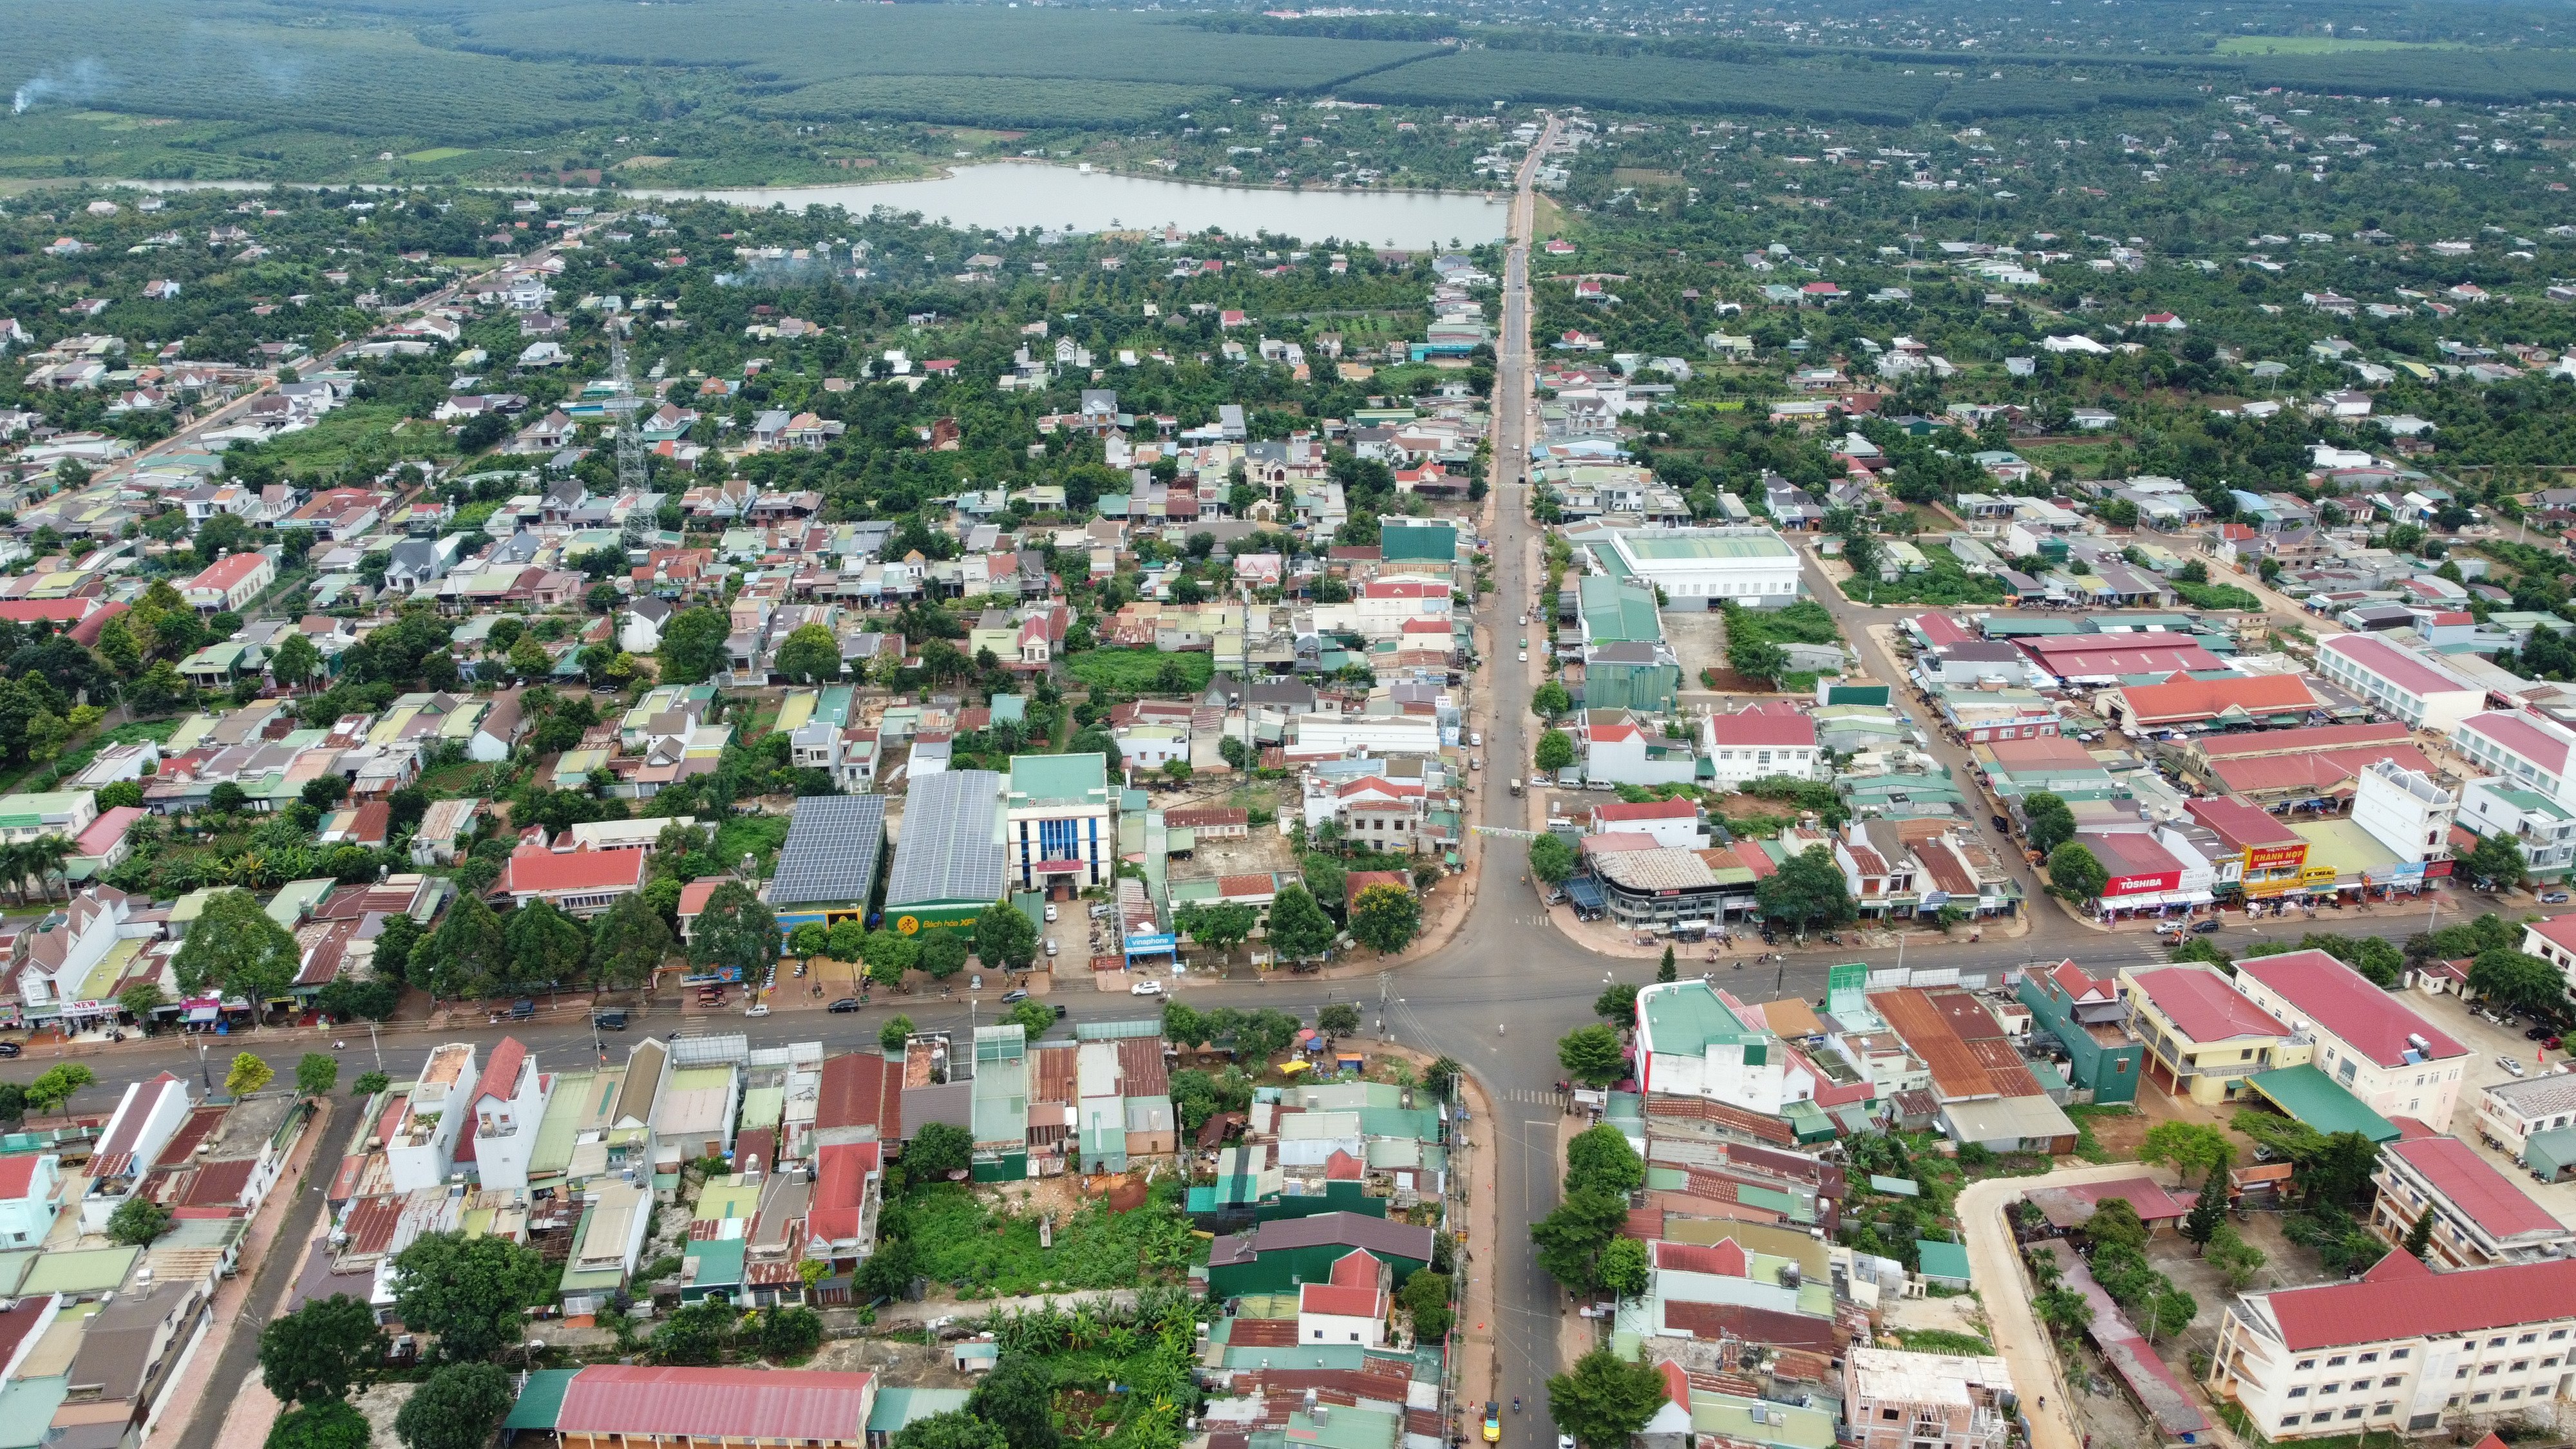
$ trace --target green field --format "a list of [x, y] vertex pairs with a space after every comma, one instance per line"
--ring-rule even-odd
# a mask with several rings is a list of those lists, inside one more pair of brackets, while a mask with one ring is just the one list
[[2458, 49], [2468, 48], [2454, 42], [2414, 42], [2310, 36], [2238, 36], [2221, 39], [2215, 50], [2222, 55], [2315, 55], [2359, 52]]
[[410, 162], [426, 164], [446, 161], [473, 154], [469, 148], [447, 147], [437, 147], [406, 154], [403, 159]]
[[1137, 124], [1175, 112], [1224, 103], [1226, 88], [1138, 82], [1086, 82], [989, 76], [868, 76], [827, 80], [754, 103], [759, 113], [801, 120], [823, 120], [860, 116], [1025, 127]]

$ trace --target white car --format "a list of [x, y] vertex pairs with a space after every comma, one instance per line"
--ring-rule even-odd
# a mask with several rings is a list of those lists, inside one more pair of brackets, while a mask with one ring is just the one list
[[1471, 731], [1469, 737], [1470, 747], [1481, 748], [1481, 732]]
[[1529, 656], [1526, 650], [1518, 651], [1518, 662], [1524, 663], [1528, 662]]
[[2517, 1057], [2506, 1055], [2498, 1055], [2497, 1065], [2517, 1079], [2526, 1075], [2526, 1067]]
[[748, 1017], [765, 1017], [770, 1014], [771, 1008], [767, 1003], [757, 1003], [747, 1008], [744, 1014]]
[[1043, 918], [1046, 923], [1052, 924], [1058, 920], [1058, 907], [1051, 903], [1045, 906], [1043, 910]]
[[1132, 996], [1158, 996], [1163, 994], [1163, 985], [1158, 981], [1148, 979], [1136, 981], [1131, 985], [1130, 992]]

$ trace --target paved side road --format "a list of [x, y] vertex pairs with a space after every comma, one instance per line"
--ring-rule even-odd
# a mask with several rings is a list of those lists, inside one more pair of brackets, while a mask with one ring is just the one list
[[2170, 1177], [2170, 1173], [2134, 1162], [2059, 1168], [2043, 1176], [1993, 1178], [1969, 1185], [1956, 1200], [1974, 1279], [1998, 1353], [2005, 1359], [2024, 1415], [2030, 1420], [2031, 1449], [2080, 1449], [2086, 1439], [2072, 1418], [2066, 1386], [2059, 1374], [2057, 1356], [2032, 1306], [2029, 1287], [2005, 1214], [2034, 1187], [2068, 1185], [2141, 1176]]
[[243, 1383], [256, 1372], [261, 1328], [275, 1317], [302, 1268], [325, 1201], [324, 1190], [345, 1154], [364, 1110], [344, 1099], [335, 1103], [302, 1172], [280, 1180], [272, 1192], [292, 1195], [264, 1244], [257, 1246], [256, 1268], [248, 1292], [227, 1302], [219, 1292], [212, 1335], [220, 1335], [221, 1351], [212, 1365], [191, 1365], [190, 1374], [201, 1395], [184, 1427], [172, 1439], [165, 1430], [153, 1436], [159, 1444], [174, 1444], [176, 1449], [214, 1449], [234, 1402], [226, 1387]]

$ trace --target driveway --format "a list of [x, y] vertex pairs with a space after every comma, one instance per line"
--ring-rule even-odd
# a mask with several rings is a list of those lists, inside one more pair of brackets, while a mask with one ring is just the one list
[[1994, 1178], [1969, 1185], [1956, 1200], [1976, 1288], [1984, 1303], [1992, 1341], [2006, 1362], [2024, 1414], [2030, 1422], [2031, 1449], [2083, 1449], [2084, 1435], [2072, 1418], [2055, 1351], [2031, 1305], [2029, 1286], [2004, 1212], [2037, 1186], [2059, 1186], [2146, 1176], [2163, 1180], [2172, 1174], [2136, 1163], [2058, 1168], [2043, 1176]]

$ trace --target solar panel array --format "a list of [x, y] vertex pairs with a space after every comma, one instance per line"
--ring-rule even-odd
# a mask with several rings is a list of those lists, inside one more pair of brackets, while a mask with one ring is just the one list
[[772, 907], [812, 902], [865, 902], [873, 885], [884, 837], [885, 800], [878, 794], [808, 797], [797, 800], [769, 893]]
[[886, 899], [887, 907], [939, 901], [996, 901], [1003, 895], [1006, 875], [1003, 844], [997, 828], [1004, 777], [990, 770], [950, 771], [914, 779], [909, 786], [901, 832]]

